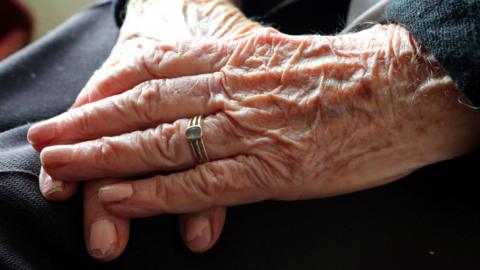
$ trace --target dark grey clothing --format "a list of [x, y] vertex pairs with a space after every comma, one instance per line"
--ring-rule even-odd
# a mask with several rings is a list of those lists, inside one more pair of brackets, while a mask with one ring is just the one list
[[405, 26], [435, 57], [443, 66], [456, 83], [458, 89], [462, 90], [476, 106], [480, 106], [480, 0], [436, 0], [432, 1], [418, 0], [394, 0], [387, 7], [386, 12], [387, 18], [392, 21], [398, 22]]
[[[81, 194], [66, 203], [52, 203], [43, 199], [38, 189], [39, 156], [26, 142], [26, 133], [30, 123], [56, 115], [69, 107], [85, 82], [108, 55], [115, 42], [117, 34], [108, 0], [76, 15], [56, 31], [0, 64], [0, 269], [121, 269], [394, 269], [478, 269], [478, 244], [480, 240], [480, 202], [477, 179], [471, 175], [478, 174], [479, 153], [427, 167], [393, 184], [362, 192], [334, 198], [296, 202], [267, 202], [230, 208], [224, 232], [217, 245], [208, 253], [200, 255], [189, 252], [181, 243], [175, 216], [166, 215], [132, 221], [131, 240], [123, 256], [114, 262], [107, 264], [96, 262], [88, 256], [83, 243], [82, 203]], [[245, 11], [251, 16], [256, 16], [288, 33], [303, 33], [313, 31], [327, 33], [338, 31], [347, 9], [348, 1], [327, 1], [309, 0], [296, 2], [267, 16], [269, 1], [246, 1]]]

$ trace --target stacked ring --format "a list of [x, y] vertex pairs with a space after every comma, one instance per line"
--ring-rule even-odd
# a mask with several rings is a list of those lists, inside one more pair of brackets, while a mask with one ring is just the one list
[[193, 154], [198, 163], [208, 162], [209, 160], [207, 153], [205, 149], [202, 136], [203, 136], [201, 125], [202, 116], [195, 116], [189, 120], [187, 130], [186, 128], [185, 135], [190, 144]]

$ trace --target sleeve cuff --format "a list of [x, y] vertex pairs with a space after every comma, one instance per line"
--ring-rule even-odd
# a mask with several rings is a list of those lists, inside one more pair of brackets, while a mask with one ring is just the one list
[[[480, 38], [480, 16], [478, 12], [480, 8], [480, 1], [458, 1], [454, 0], [434, 1], [402, 0], [396, 0], [390, 2], [386, 9], [386, 16], [389, 21], [401, 24], [413, 34], [417, 40], [423, 44], [442, 66], [455, 82], [456, 87], [464, 93], [472, 103], [470, 107], [480, 106], [480, 51], [475, 41]], [[469, 102], [465, 100], [464, 103]]]

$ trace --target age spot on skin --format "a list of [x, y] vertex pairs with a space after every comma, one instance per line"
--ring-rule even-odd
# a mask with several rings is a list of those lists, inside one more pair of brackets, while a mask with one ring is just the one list
[[415, 130], [417, 134], [422, 135], [426, 134], [427, 133], [426, 128], [427, 127], [421, 126], [417, 127], [416, 126]]

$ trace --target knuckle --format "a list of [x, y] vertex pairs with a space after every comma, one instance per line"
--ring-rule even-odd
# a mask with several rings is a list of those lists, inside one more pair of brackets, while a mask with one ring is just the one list
[[280, 35], [281, 33], [281, 32], [272, 27], [265, 27], [263, 28], [258, 30], [258, 33], [262, 35], [268, 36], [269, 35]]
[[161, 90], [163, 85], [165, 84], [165, 80], [157, 80], [155, 81], [148, 81], [141, 84], [134, 88], [129, 95], [128, 100], [128, 107], [139, 120], [144, 123], [153, 122], [157, 121], [159, 111], [158, 111], [161, 106], [162, 96]]
[[175, 167], [185, 163], [181, 155], [177, 154], [184, 152], [182, 149], [181, 136], [179, 136], [181, 127], [178, 121], [172, 125], [164, 124], [157, 127], [151, 134], [151, 141], [153, 145], [152, 149], [154, 149], [154, 155], [158, 161], [162, 163], [162, 167]]
[[239, 121], [235, 116], [223, 112], [217, 114], [216, 117], [212, 117], [210, 124], [207, 128], [209, 128], [219, 135], [217, 138], [222, 138], [222, 140], [226, 140], [223, 143], [234, 140], [239, 140], [244, 137], [245, 133], [243, 127]]
[[147, 73], [151, 78], [162, 77], [163, 74], [162, 67], [165, 63], [167, 59], [171, 58], [175, 53], [174, 46], [165, 44], [159, 44], [161, 45], [149, 46], [136, 54], [135, 61], [139, 65], [141, 69]]
[[117, 166], [116, 162], [119, 154], [114, 144], [107, 138], [101, 138], [101, 139], [94, 141], [91, 146], [93, 149], [93, 154], [92, 152], [93, 157], [94, 165], [102, 172], [114, 170]]
[[269, 27], [257, 31], [256, 34], [251, 37], [255, 39], [255, 43], [266, 44], [264, 43], [271, 44], [277, 43], [279, 39], [284, 37], [284, 34], [281, 33], [273, 28]]
[[[231, 194], [249, 194], [256, 196], [260, 199], [271, 196], [275, 192], [274, 178], [269, 176], [268, 171], [264, 169], [261, 165], [254, 162], [249, 158], [244, 156], [240, 156], [233, 159], [225, 160], [214, 163], [208, 163], [203, 166], [198, 167], [197, 172], [198, 179], [192, 182], [196, 183], [195, 188], [199, 193], [208, 198], [214, 202], [221, 196], [227, 192]], [[223, 201], [217, 203], [229, 203]]]
[[233, 98], [234, 92], [228, 80], [228, 71], [224, 69], [223, 69], [214, 74], [214, 79], [215, 83], [214, 87], [227, 98], [230, 100], [234, 99]]
[[89, 110], [84, 107], [79, 107], [66, 114], [67, 117], [66, 122], [68, 127], [70, 122], [71, 123], [75, 129], [80, 135], [84, 136], [88, 136], [92, 131], [93, 124], [95, 117], [95, 111], [93, 110]]
[[107, 99], [103, 104], [102, 102], [102, 107], [97, 107], [96, 111], [105, 111], [105, 120], [101, 123], [108, 123], [109, 119], [114, 119], [123, 125], [122, 126], [128, 130], [134, 130], [138, 127], [137, 124], [137, 116], [127, 99], [123, 98], [117, 99]]
[[198, 192], [200, 194], [207, 198], [212, 199], [225, 192], [225, 191], [234, 189], [234, 182], [230, 171], [225, 169], [225, 167], [220, 164], [214, 165], [209, 163], [202, 166], [197, 169], [198, 175], [198, 179], [192, 179], [191, 182], [196, 183], [195, 188]]
[[140, 85], [139, 98], [138, 102], [139, 101], [147, 104], [147, 105], [153, 102], [157, 102], [160, 101], [160, 89], [165, 85], [166, 81], [164, 80], [154, 80], [152, 81], [148, 81]]

